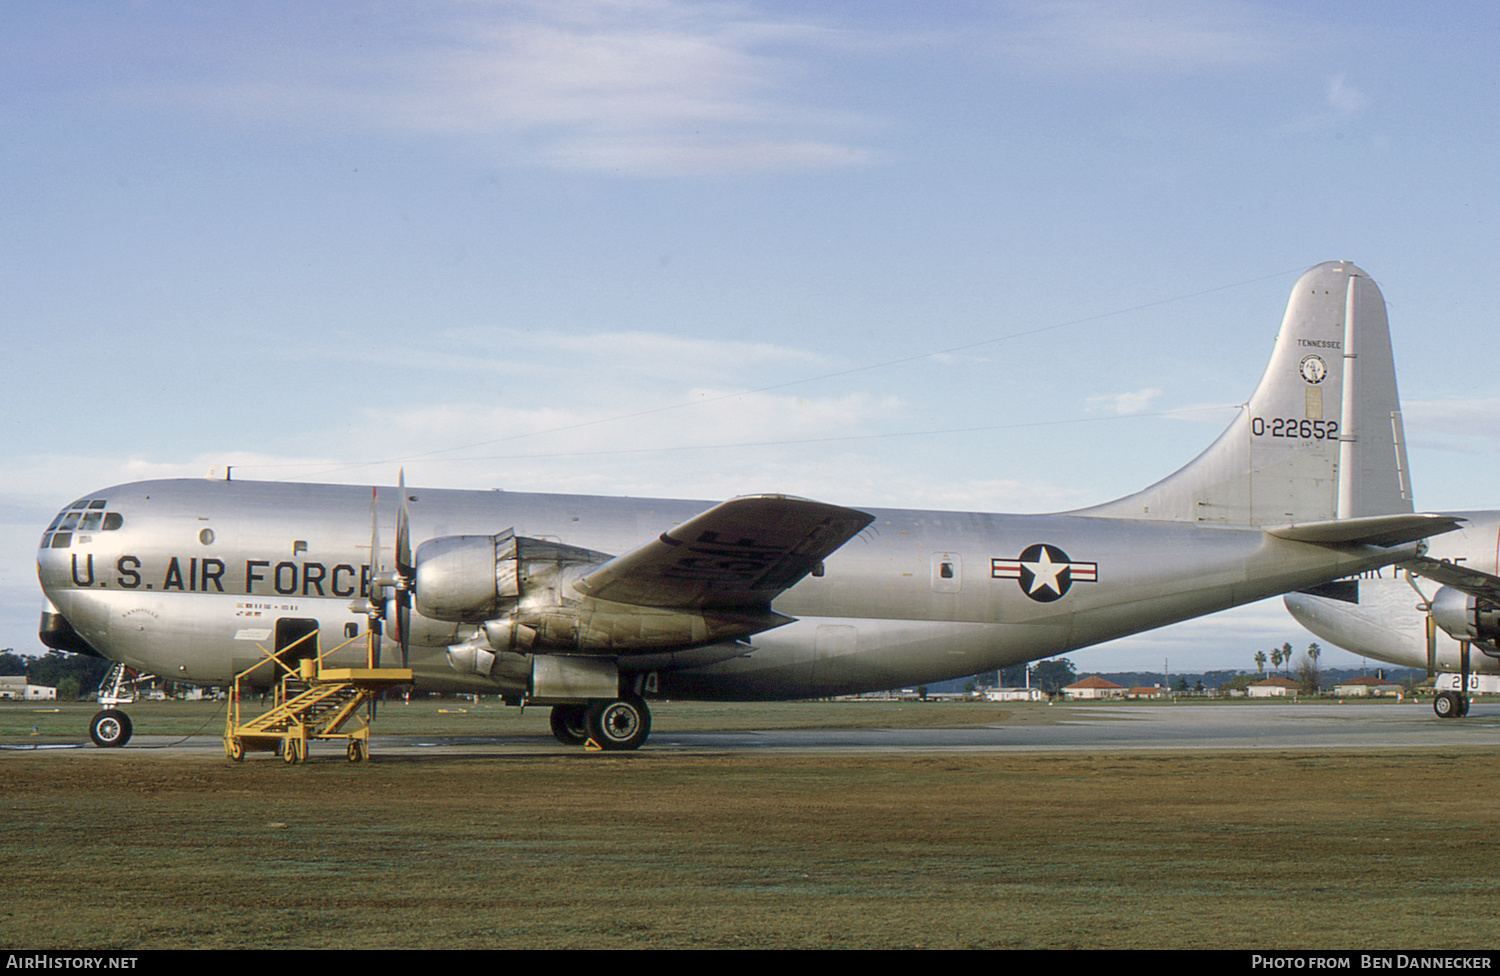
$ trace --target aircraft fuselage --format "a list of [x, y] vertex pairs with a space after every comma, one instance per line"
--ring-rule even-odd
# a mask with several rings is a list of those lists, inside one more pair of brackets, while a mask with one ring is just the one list
[[[618, 656], [620, 673], [644, 676], [639, 689], [650, 696], [723, 700], [789, 699], [877, 690], [959, 677], [1058, 654], [1383, 565], [1412, 553], [1415, 547], [1323, 546], [1275, 538], [1258, 529], [1074, 515], [1021, 515], [865, 509], [875, 520], [826, 559], [821, 573], [808, 576], [776, 598], [773, 609], [797, 620], [734, 642]], [[295, 635], [316, 628], [318, 644], [332, 666], [355, 666], [365, 659], [366, 614], [360, 603], [375, 562], [389, 563], [398, 492], [380, 489], [377, 518], [388, 549], [377, 561], [370, 558], [371, 490], [354, 486], [180, 480], [127, 484], [93, 493], [65, 511], [44, 536], [37, 567], [47, 598], [82, 640], [106, 657], [174, 680], [223, 685]], [[706, 510], [707, 502], [408, 488], [411, 539], [503, 532], [614, 554], [627, 552]], [[532, 662], [529, 654], [506, 652], [488, 673], [464, 672], [447, 651], [476, 634], [476, 625], [412, 617], [409, 660], [419, 687], [525, 696]], [[389, 663], [399, 651], [388, 638], [381, 651]]]

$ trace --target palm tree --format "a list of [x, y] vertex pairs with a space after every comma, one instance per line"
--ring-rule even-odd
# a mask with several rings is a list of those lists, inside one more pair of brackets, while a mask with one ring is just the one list
[[1267, 659], [1266, 655], [1264, 651], [1257, 651], [1254, 657], [1258, 674], [1263, 675], [1265, 666]]

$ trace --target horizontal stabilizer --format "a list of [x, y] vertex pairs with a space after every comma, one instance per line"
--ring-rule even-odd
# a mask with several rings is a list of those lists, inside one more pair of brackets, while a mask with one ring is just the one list
[[612, 559], [573, 584], [580, 593], [602, 600], [645, 607], [713, 609], [766, 608], [772, 599], [813, 571], [827, 557], [873, 521], [873, 516], [852, 509], [786, 496], [768, 495], [733, 498], [662, 534], [658, 539]]
[[1461, 517], [1428, 513], [1369, 516], [1288, 524], [1265, 528], [1267, 534], [1287, 540], [1324, 545], [1360, 544], [1387, 547], [1414, 541], [1453, 530], [1466, 520]]
[[1417, 575], [1424, 577], [1474, 596], [1484, 598], [1496, 605], [1500, 605], [1500, 578], [1490, 574], [1446, 560], [1440, 560], [1427, 557], [1419, 557], [1399, 565]]

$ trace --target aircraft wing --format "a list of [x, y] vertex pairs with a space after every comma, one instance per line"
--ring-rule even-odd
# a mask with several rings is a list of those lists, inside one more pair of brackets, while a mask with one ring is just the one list
[[646, 607], [723, 610], [767, 607], [773, 598], [816, 569], [822, 561], [875, 519], [867, 513], [790, 496], [763, 495], [739, 497], [725, 502], [661, 534], [658, 539], [608, 561], [575, 582], [577, 591], [602, 600]]
[[1426, 513], [1405, 513], [1287, 524], [1264, 529], [1269, 534], [1282, 539], [1325, 545], [1343, 545], [1360, 544], [1387, 547], [1410, 542], [1456, 529], [1465, 519], [1455, 516]]
[[1500, 577], [1495, 576], [1451, 561], [1434, 559], [1429, 557], [1420, 557], [1400, 564], [1404, 568], [1416, 574], [1477, 597], [1485, 599], [1496, 605], [1500, 605]]

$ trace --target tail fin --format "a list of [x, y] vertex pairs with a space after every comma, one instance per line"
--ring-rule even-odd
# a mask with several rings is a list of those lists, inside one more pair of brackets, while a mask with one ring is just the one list
[[1330, 261], [1308, 270], [1294, 287], [1268, 369], [1242, 413], [1210, 447], [1182, 469], [1141, 492], [1073, 514], [1092, 516], [1262, 526], [1413, 512], [1398, 396], [1384, 300], [1373, 280], [1351, 263]]

